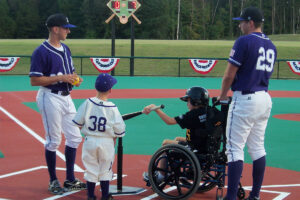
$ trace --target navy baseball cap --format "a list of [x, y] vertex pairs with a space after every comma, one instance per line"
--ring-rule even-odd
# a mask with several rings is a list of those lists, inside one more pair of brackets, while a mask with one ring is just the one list
[[233, 20], [245, 21], [248, 21], [253, 20], [255, 22], [263, 22], [264, 20], [263, 15], [260, 9], [259, 9], [255, 7], [247, 7], [249, 8], [245, 8], [242, 12], [240, 16], [241, 17], [233, 18]]
[[52, 27], [57, 26], [67, 28], [74, 28], [77, 26], [70, 24], [68, 19], [64, 14], [58, 13], [56, 14], [54, 14], [48, 17], [46, 21], [46, 26], [48, 27]]
[[105, 73], [103, 73], [99, 75], [98, 76], [95, 83], [95, 87], [97, 91], [101, 92], [105, 92], [111, 89], [117, 82], [117, 80], [109, 74]]

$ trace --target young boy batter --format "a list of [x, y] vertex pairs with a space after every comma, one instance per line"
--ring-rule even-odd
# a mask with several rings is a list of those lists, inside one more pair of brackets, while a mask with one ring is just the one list
[[[186, 133], [186, 137], [176, 137], [174, 140], [166, 139], [163, 141], [163, 145], [172, 144], [181, 144], [185, 145], [188, 144], [192, 149], [196, 149], [202, 152], [206, 152], [206, 140], [205, 133], [207, 133], [208, 124], [219, 124], [216, 122], [222, 118], [216, 113], [217, 111], [215, 108], [214, 110], [209, 106], [209, 95], [208, 91], [204, 88], [200, 87], [192, 87], [186, 91], [186, 95], [180, 98], [182, 101], [186, 101], [189, 111], [182, 115], [173, 118], [169, 116], [160, 109], [154, 110], [164, 122], [169, 125], [179, 124], [180, 128], [187, 129]], [[148, 115], [151, 111], [151, 108], [156, 106], [152, 104], [145, 107], [143, 112]], [[164, 175], [159, 173], [158, 174], [158, 180], [162, 180]], [[147, 180], [147, 172], [144, 175], [144, 180]], [[208, 118], [207, 113], [211, 113]], [[160, 167], [164, 168], [163, 166]], [[164, 165], [164, 163], [161, 164]]]
[[108, 98], [111, 92], [111, 88], [117, 83], [116, 79], [108, 74], [100, 74], [96, 80], [95, 87], [97, 91], [96, 97], [87, 99], [79, 108], [77, 113], [73, 121], [77, 126], [81, 127], [81, 131], [85, 136], [85, 140], [83, 144], [82, 155], [83, 163], [86, 169], [84, 177], [87, 181], [88, 199], [96, 199], [94, 192], [96, 183], [100, 180], [100, 183], [102, 194], [101, 200], [108, 200], [113, 199], [109, 192], [109, 182], [112, 178], [113, 175], [112, 170], [115, 149], [114, 149], [116, 137], [123, 137], [125, 134], [125, 124], [119, 111], [116, 105], [109, 101]]

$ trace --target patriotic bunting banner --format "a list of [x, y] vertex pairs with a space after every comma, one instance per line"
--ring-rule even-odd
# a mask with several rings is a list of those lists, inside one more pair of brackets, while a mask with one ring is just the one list
[[90, 58], [91, 61], [94, 66], [99, 72], [103, 73], [107, 73], [114, 69], [117, 65], [120, 59], [118, 58]]
[[300, 75], [300, 61], [287, 61], [287, 65], [288, 64], [290, 68], [293, 72], [294, 73], [298, 75]]
[[18, 57], [0, 57], [0, 72], [4, 72], [12, 70], [16, 65], [18, 62], [20, 58]]
[[194, 71], [201, 74], [206, 74], [210, 72], [214, 67], [217, 64], [218, 60], [211, 60], [195, 59], [189, 59], [189, 62]]

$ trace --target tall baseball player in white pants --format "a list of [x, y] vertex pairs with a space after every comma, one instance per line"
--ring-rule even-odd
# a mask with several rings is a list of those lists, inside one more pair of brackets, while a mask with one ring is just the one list
[[228, 187], [225, 200], [236, 200], [238, 191], [238, 187], [243, 168], [244, 152], [243, 150], [247, 143], [248, 151], [253, 161], [253, 187], [247, 200], [259, 200], [259, 195], [264, 175], [266, 163], [264, 143], [265, 132], [272, 105], [271, 99], [268, 93], [269, 80], [272, 74], [274, 68], [274, 64], [277, 57], [277, 51], [275, 46], [272, 42], [266, 35], [262, 33], [262, 24], [264, 21], [262, 13], [258, 8], [252, 7], [244, 8], [239, 18], [233, 18], [240, 21], [239, 26], [244, 35], [237, 39], [231, 51], [226, 70], [223, 77], [221, 93], [218, 100], [225, 100], [230, 87], [233, 92], [233, 100], [230, 106], [228, 115], [226, 135], [227, 137], [226, 152], [228, 160]]
[[[74, 177], [74, 167], [77, 149], [82, 139], [79, 129], [72, 124], [72, 120], [76, 113], [75, 107], [71, 98], [70, 93], [73, 87], [72, 82], [73, 84], [77, 77], [72, 59], [71, 52], [68, 46], [61, 42], [66, 39], [71, 29], [77, 26], [70, 24], [68, 18], [62, 14], [58, 13], [52, 15], [47, 18], [46, 25], [49, 31], [49, 38], [36, 48], [31, 57], [30, 80], [32, 86], [40, 86], [37, 98], [37, 103], [42, 117], [45, 130], [46, 141], [45, 146], [45, 155], [50, 179], [48, 189], [52, 194], [61, 194], [66, 191], [85, 189], [86, 185]], [[66, 156], [66, 179], [64, 182], [64, 188], [62, 188], [56, 175], [56, 152], [61, 142], [63, 132], [66, 139], [65, 158]], [[80, 86], [82, 79], [80, 78], [76, 86]]]

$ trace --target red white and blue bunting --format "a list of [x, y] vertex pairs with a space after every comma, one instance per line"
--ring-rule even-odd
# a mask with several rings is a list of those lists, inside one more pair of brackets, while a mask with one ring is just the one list
[[18, 62], [20, 58], [18, 57], [0, 57], [0, 72], [4, 72], [12, 70], [16, 65]]
[[91, 61], [94, 66], [99, 72], [103, 73], [107, 73], [113, 70], [117, 65], [120, 59], [121, 58], [90, 58]]
[[212, 60], [196, 59], [189, 59], [189, 62], [194, 71], [201, 74], [206, 74], [210, 72], [214, 67], [217, 64], [218, 60]]
[[287, 65], [288, 64], [290, 68], [293, 72], [294, 73], [298, 75], [300, 75], [300, 61], [287, 61]]

